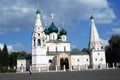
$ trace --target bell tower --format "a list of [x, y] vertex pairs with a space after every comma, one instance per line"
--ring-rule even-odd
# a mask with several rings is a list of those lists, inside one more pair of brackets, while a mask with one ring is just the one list
[[92, 15], [90, 18], [91, 23], [90, 26], [90, 38], [88, 47], [89, 47], [90, 54], [91, 62], [90, 62], [92, 67], [95, 68], [102, 67], [106, 67], [106, 60], [105, 55], [105, 51], [102, 46], [102, 43], [99, 37], [98, 32], [95, 25], [94, 21], [94, 17]]
[[39, 9], [37, 9], [36, 14], [36, 20], [34, 30], [32, 36], [32, 66], [38, 66], [43, 65], [47, 63], [46, 58], [46, 37], [44, 31], [44, 29], [41, 22], [40, 15], [41, 13]]

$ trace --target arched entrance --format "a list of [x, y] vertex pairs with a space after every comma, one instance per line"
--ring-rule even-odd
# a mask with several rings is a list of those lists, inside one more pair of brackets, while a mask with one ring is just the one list
[[68, 58], [61, 58], [60, 61], [60, 69], [63, 70], [64, 68], [65, 65], [65, 69], [69, 69], [69, 62]]

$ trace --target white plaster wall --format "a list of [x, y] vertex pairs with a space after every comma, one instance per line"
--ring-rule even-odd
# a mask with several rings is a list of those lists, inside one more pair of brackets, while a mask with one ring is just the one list
[[46, 55], [46, 48], [44, 47], [37, 47], [36, 50], [36, 55]]
[[[45, 56], [36, 56], [35, 59], [36, 57], [35, 61], [36, 59], [35, 64], [32, 65], [46, 65], [47, 63], [47, 57]], [[34, 60], [33, 61], [34, 63]]]
[[70, 51], [70, 43], [47, 43], [47, 47], [49, 47], [49, 51], [56, 51], [56, 47], [57, 47], [57, 51], [64, 51], [64, 46], [66, 51]]
[[91, 56], [92, 58], [92, 63], [95, 65], [106, 64], [105, 51], [96, 51], [92, 52]]
[[32, 54], [32, 65], [35, 65], [36, 63], [36, 55], [33, 56]]
[[72, 63], [70, 64], [75, 65], [89, 65], [90, 63], [89, 55], [72, 55], [71, 57], [71, 61]]
[[46, 41], [49, 41], [49, 35], [46, 35]]
[[18, 59], [17, 62], [17, 67], [21, 67], [22, 64], [24, 68], [25, 66], [26, 68], [26, 60], [25, 59], [21, 60]]
[[67, 41], [66, 35], [62, 35], [61, 37], [62, 41]]
[[[57, 33], [53, 32], [54, 33], [50, 33], [50, 40], [57, 40]], [[54, 36], [54, 37], [53, 38], [53, 36]]]

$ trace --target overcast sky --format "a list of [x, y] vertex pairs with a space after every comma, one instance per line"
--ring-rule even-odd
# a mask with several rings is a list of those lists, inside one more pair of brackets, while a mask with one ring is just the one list
[[5, 43], [8, 45], [9, 49], [9, 51], [25, 51], [29, 53], [31, 53], [31, 42], [32, 32], [34, 27], [36, 16], [35, 11], [39, 8], [41, 12], [41, 20], [44, 28], [48, 28], [50, 26], [51, 22], [51, 18], [50, 14], [53, 13], [54, 13], [55, 16], [54, 17], [55, 25], [60, 29], [62, 28], [62, 24], [64, 21], [64, 28], [68, 31], [67, 38], [69, 42], [70, 40], [72, 47], [75, 47], [79, 49], [86, 48], [88, 47], [89, 38], [90, 28], [90, 22], [89, 18], [91, 14], [93, 15], [95, 19], [95, 23], [98, 30], [99, 35], [105, 45], [113, 33], [114, 34], [120, 34], [120, 1], [118, 0], [0, 0], [0, 43], [1, 49], [4, 43]]

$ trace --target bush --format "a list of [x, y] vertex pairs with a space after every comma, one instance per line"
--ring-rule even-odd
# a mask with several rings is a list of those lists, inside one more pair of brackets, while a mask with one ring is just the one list
[[0, 73], [13, 73], [17, 71], [14, 69], [8, 69], [5, 67], [1, 68], [0, 69]]
[[3, 68], [0, 68], [0, 73], [5, 73], [9, 70], [5, 67], [1, 67]]

